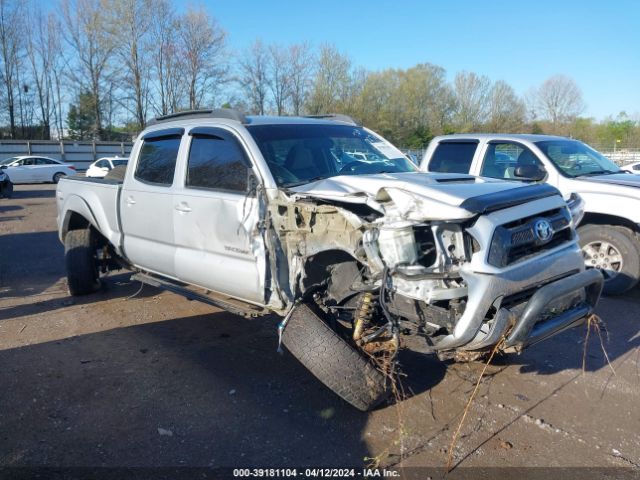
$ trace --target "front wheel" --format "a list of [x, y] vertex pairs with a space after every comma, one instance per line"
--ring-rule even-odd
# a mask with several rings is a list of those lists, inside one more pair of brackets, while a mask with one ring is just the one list
[[637, 242], [635, 233], [628, 228], [609, 225], [587, 225], [577, 228], [586, 268], [597, 268], [603, 275], [604, 281], [603, 293], [607, 295], [619, 295], [634, 287], [640, 279], [640, 247]]
[[89, 228], [78, 230], [72, 230], [68, 232], [65, 238], [65, 262], [66, 266], [69, 292], [72, 296], [84, 295], [97, 291], [100, 286], [99, 274], [96, 257], [97, 246], [93, 232]]
[[283, 333], [282, 340], [285, 347], [315, 376], [326, 386], [354, 407], [362, 411], [370, 410], [387, 398], [390, 392], [390, 383], [383, 373], [344, 340], [305, 304], [300, 304], [293, 312]]

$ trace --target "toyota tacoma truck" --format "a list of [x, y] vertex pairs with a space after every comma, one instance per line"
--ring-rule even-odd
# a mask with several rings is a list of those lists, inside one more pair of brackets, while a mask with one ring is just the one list
[[276, 314], [282, 317], [277, 327], [282, 344], [325, 385], [358, 409], [367, 410], [379, 404], [390, 392], [389, 370], [400, 347], [448, 358], [468, 359], [491, 350], [517, 351], [584, 321], [598, 302], [603, 279], [598, 270], [586, 270], [576, 239], [571, 212], [556, 189], [548, 185], [524, 185], [457, 174], [424, 174], [389, 142], [341, 114], [311, 118], [246, 116], [229, 109], [174, 114], [154, 120], [137, 138], [123, 178], [64, 178], [57, 188], [59, 238], [64, 243], [69, 290], [72, 295], [88, 294], [99, 288], [101, 274], [123, 267], [134, 271], [133, 279], [249, 317]]
[[640, 176], [629, 174], [598, 152], [580, 141], [556, 136], [516, 134], [457, 134], [435, 137], [429, 146], [420, 165], [423, 170], [433, 172], [466, 173], [479, 176], [529, 183], [547, 183], [557, 188], [571, 204], [582, 198], [584, 215], [577, 228], [586, 267], [600, 270], [605, 278], [603, 293], [610, 295], [621, 294], [633, 288], [640, 279]]

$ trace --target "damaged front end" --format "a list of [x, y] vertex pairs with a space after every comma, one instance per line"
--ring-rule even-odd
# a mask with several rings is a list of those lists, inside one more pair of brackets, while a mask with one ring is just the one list
[[[470, 201], [448, 198], [446, 189], [430, 194], [424, 184], [410, 185], [398, 175], [378, 182], [393, 185], [376, 187], [373, 181], [356, 191], [345, 189], [346, 179], [329, 179], [292, 191], [276, 190], [267, 203], [267, 226], [272, 262], [271, 305], [279, 304], [284, 315], [301, 302], [312, 303], [330, 326], [366, 354], [391, 359], [400, 347], [444, 357], [475, 358], [505, 338], [504, 346], [516, 351], [585, 320], [598, 300], [603, 279], [596, 272], [585, 272], [572, 227], [570, 214], [560, 196], [545, 186], [529, 186], [482, 195]], [[535, 237], [535, 222], [550, 224], [553, 238], [541, 240]], [[466, 176], [451, 177], [439, 181], [471, 187], [479, 180]], [[274, 296], [275, 291], [286, 291], [286, 298]]]

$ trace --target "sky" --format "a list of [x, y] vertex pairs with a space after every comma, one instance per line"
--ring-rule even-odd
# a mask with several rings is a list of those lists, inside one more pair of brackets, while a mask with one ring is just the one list
[[429, 62], [445, 68], [450, 79], [458, 72], [464, 70], [486, 75], [493, 81], [504, 80], [522, 95], [554, 74], [564, 74], [574, 79], [582, 90], [587, 109], [583, 114], [601, 120], [625, 110], [631, 116], [640, 116], [640, 0], [576, 1], [571, 0], [501, 1], [485, 0], [467, 1], [369, 0], [211, 0], [200, 2], [177, 0], [175, 5], [202, 4], [227, 31], [229, 46], [239, 52], [258, 38], [267, 43], [287, 44], [307, 41], [313, 44], [332, 43], [358, 66], [371, 70], [390, 68], [407, 68], [419, 63]]

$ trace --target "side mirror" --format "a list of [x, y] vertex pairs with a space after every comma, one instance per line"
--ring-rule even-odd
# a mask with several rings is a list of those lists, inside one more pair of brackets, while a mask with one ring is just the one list
[[525, 180], [534, 181], [540, 181], [544, 179], [547, 171], [543, 168], [536, 165], [522, 165], [515, 168], [514, 172], [514, 176], [521, 179]]

